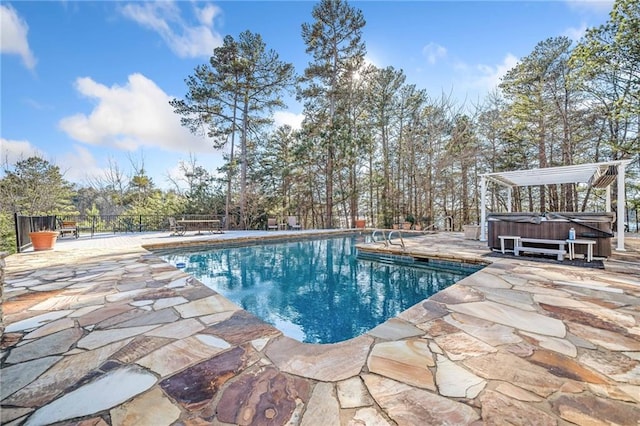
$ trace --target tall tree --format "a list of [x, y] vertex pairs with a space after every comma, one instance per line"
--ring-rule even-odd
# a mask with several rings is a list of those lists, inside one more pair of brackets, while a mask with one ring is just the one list
[[414, 84], [404, 84], [398, 93], [399, 103], [399, 138], [397, 150], [399, 168], [397, 178], [396, 188], [397, 192], [402, 198], [401, 204], [407, 209], [403, 213], [415, 219], [422, 214], [422, 206], [420, 202], [420, 193], [417, 187], [417, 173], [421, 165], [418, 161], [419, 155], [419, 140], [423, 134], [423, 125], [420, 114], [426, 103], [426, 91], [417, 89]]
[[[197, 67], [195, 74], [186, 80], [189, 91], [184, 100], [172, 100], [171, 104], [176, 112], [182, 116], [182, 123], [194, 132], [201, 132], [203, 128], [207, 128], [207, 134], [214, 139], [214, 146], [221, 147], [231, 140], [232, 154], [229, 160], [233, 165], [233, 150], [236, 132], [240, 133], [240, 219], [242, 226], [246, 226], [245, 210], [246, 206], [249, 134], [258, 135], [262, 126], [271, 123], [270, 113], [276, 108], [285, 107], [281, 97], [282, 92], [292, 86], [294, 75], [293, 66], [280, 60], [278, 54], [272, 50], [268, 50], [260, 35], [246, 31], [241, 33], [237, 41], [230, 36], [225, 37], [223, 46], [215, 49], [209, 64]], [[231, 183], [233, 168], [229, 168], [227, 212], [228, 217]]]
[[[558, 67], [566, 66], [566, 55], [570, 46], [570, 42], [567, 37], [549, 38], [538, 44], [530, 55], [524, 58], [512, 69], [505, 76], [500, 86], [507, 100], [511, 101], [509, 112], [512, 116], [515, 136], [519, 138], [525, 143], [533, 143], [532, 157], [537, 159], [537, 167], [543, 168], [553, 165], [550, 159], [553, 153], [548, 150], [554, 145], [549, 143], [555, 134], [555, 119], [557, 111], [552, 99], [551, 93], [552, 81], [559, 76]], [[540, 186], [539, 203], [540, 211], [547, 211], [546, 188]], [[532, 164], [523, 164], [522, 167], [530, 167]]]
[[297, 152], [298, 139], [296, 134], [290, 126], [285, 125], [278, 128], [265, 138], [267, 143], [261, 150], [258, 163], [259, 167], [257, 171], [260, 175], [255, 179], [262, 183], [262, 192], [269, 195], [271, 199], [267, 208], [270, 214], [282, 219], [289, 214], [298, 214], [298, 205], [291, 199], [298, 191], [298, 186], [304, 173], [299, 166]]
[[608, 133], [608, 141], [612, 159], [627, 158], [640, 153], [639, 127], [640, 123], [640, 36], [640, 3], [636, 0], [616, 0], [607, 23], [595, 28], [588, 29], [584, 37], [572, 52], [571, 65], [577, 69], [584, 89], [590, 96], [592, 108], [596, 108], [601, 117], [605, 117], [605, 127]]
[[369, 119], [369, 112], [367, 99], [370, 77], [376, 67], [370, 66], [362, 67], [356, 71], [344, 83], [348, 86], [343, 89], [348, 94], [345, 102], [341, 103], [342, 107], [339, 111], [343, 128], [342, 134], [344, 139], [343, 149], [340, 155], [343, 157], [344, 195], [346, 216], [348, 216], [350, 225], [355, 228], [355, 221], [360, 214], [360, 197], [363, 192], [363, 179], [359, 178], [362, 170], [366, 169], [368, 146], [371, 142], [371, 133], [368, 125]]
[[473, 166], [476, 162], [477, 152], [475, 135], [471, 120], [467, 115], [458, 115], [455, 119], [448, 151], [452, 158], [459, 168], [460, 177], [459, 182], [461, 206], [461, 224], [471, 224], [471, 209], [469, 191], [469, 180], [470, 170], [475, 171]]
[[399, 213], [395, 207], [399, 195], [394, 189], [394, 174], [397, 174], [397, 161], [394, 161], [394, 153], [399, 151], [393, 147], [399, 140], [398, 118], [399, 106], [399, 92], [404, 83], [406, 78], [402, 70], [396, 70], [392, 67], [378, 70], [373, 76], [370, 97], [370, 109], [376, 135], [380, 143], [382, 166], [382, 184], [381, 207], [382, 219], [385, 226], [391, 227], [395, 216]]
[[352, 7], [342, 0], [323, 0], [313, 8], [312, 17], [316, 20], [310, 24], [305, 22], [302, 26], [302, 37], [306, 47], [306, 52], [312, 54], [313, 60], [305, 70], [304, 81], [307, 85], [300, 91], [300, 96], [305, 99], [305, 109], [317, 110], [319, 104], [326, 111], [313, 115], [324, 120], [314, 123], [324, 131], [321, 139], [325, 152], [325, 227], [333, 227], [334, 191], [334, 166], [339, 129], [336, 118], [337, 104], [342, 97], [341, 88], [347, 87], [342, 82], [346, 79], [351, 79], [354, 72], [361, 67], [366, 52], [364, 43], [361, 38], [365, 21], [361, 11]]

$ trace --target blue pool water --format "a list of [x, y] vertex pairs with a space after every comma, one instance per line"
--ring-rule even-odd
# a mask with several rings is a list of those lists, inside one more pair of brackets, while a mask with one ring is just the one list
[[356, 244], [364, 241], [363, 237], [348, 236], [337, 238], [308, 240], [204, 250], [182, 249], [158, 254], [169, 263], [181, 266], [183, 270], [243, 308], [275, 326], [287, 336], [309, 343], [335, 343], [358, 336], [470, 274], [479, 268], [459, 268], [450, 266], [445, 269], [411, 263], [412, 259], [406, 258], [401, 262], [357, 257]]

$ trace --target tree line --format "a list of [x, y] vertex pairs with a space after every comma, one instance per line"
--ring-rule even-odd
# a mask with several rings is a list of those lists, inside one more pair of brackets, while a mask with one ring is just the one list
[[[455, 229], [478, 220], [478, 173], [566, 165], [634, 158], [630, 171], [633, 178], [638, 169], [640, 109], [639, 88], [640, 41], [637, 36], [640, 19], [639, 1], [619, 0], [614, 4], [608, 23], [589, 30], [576, 46], [565, 36], [545, 39], [503, 77], [498, 89], [477, 105], [461, 105], [445, 95], [433, 96], [408, 81], [402, 69], [380, 68], [363, 63], [367, 49], [361, 34], [366, 22], [362, 12], [345, 1], [323, 0], [312, 9], [312, 22], [302, 24], [301, 34], [311, 61], [299, 76], [294, 75], [293, 66], [280, 60], [276, 52], [267, 49], [260, 36], [245, 30], [237, 39], [227, 36], [222, 47], [215, 49], [209, 63], [199, 67], [186, 79], [187, 95], [171, 102], [186, 127], [213, 140], [216, 147], [230, 146], [226, 169], [226, 215], [230, 206], [238, 206], [241, 227], [251, 227], [261, 215], [298, 215], [306, 226], [324, 228], [352, 225], [356, 218], [366, 218], [371, 225], [389, 227], [406, 220], [429, 226], [446, 217]], [[592, 189], [570, 184], [516, 190], [513, 209], [548, 211], [575, 211], [594, 207], [603, 196]], [[272, 129], [272, 109], [282, 105], [282, 93], [293, 89], [304, 106], [302, 128], [298, 131], [286, 126]], [[505, 208], [506, 199], [497, 193], [489, 204], [494, 209]], [[637, 203], [638, 185], [635, 179], [628, 192]], [[587, 191], [596, 200], [585, 203]]]
[[[480, 221], [478, 175], [484, 173], [629, 159], [627, 193], [628, 207], [637, 211], [640, 200], [640, 185], [637, 178], [640, 167], [640, 37], [640, 3], [636, 0], [616, 0], [606, 24], [588, 30], [577, 44], [562, 35], [542, 40], [503, 77], [497, 89], [476, 105], [462, 104], [445, 94], [431, 94], [408, 81], [403, 70], [392, 67], [381, 68], [365, 64], [366, 46], [361, 33], [367, 22], [361, 11], [342, 0], [322, 0], [313, 8], [310, 22], [301, 24], [301, 35], [311, 60], [300, 74], [267, 46], [260, 35], [247, 30], [236, 36], [227, 35], [208, 61], [186, 78], [186, 96], [170, 101], [184, 126], [203, 137], [203, 142], [226, 152], [224, 166], [215, 172], [205, 169], [194, 156], [180, 165], [188, 189], [160, 190], [147, 175], [143, 161], [133, 161], [127, 174], [114, 162], [105, 176], [81, 187], [69, 186], [61, 176], [59, 200], [68, 200], [65, 208], [78, 212], [123, 213], [203, 213], [224, 215], [227, 226], [243, 229], [264, 228], [267, 217], [297, 216], [305, 228], [352, 227], [356, 219], [366, 219], [370, 226], [390, 227], [406, 221], [423, 227], [448, 226], [455, 230]], [[599, 189], [572, 184], [517, 188], [512, 196], [513, 211], [560, 211], [603, 210], [605, 196]], [[5, 176], [0, 182], [1, 211], [47, 210], [30, 206], [10, 195], [12, 188], [26, 189], [16, 174], [55, 167], [41, 159], [5, 166]], [[273, 126], [273, 111], [284, 107], [283, 95], [293, 92], [303, 105], [304, 120], [300, 129]], [[507, 197], [494, 190], [488, 203], [490, 211], [506, 210]]]

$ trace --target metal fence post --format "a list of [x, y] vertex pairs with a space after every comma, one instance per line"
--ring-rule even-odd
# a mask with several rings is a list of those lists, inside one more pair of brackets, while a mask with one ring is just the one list
[[14, 226], [16, 238], [17, 253], [21, 253], [21, 245], [20, 240], [21, 240], [19, 231], [18, 222], [18, 213], [14, 213]]

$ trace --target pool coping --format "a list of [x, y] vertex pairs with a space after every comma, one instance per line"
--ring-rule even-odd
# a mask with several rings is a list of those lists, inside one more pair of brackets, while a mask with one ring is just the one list
[[[299, 343], [241, 314], [180, 271], [162, 265], [157, 256], [139, 247], [128, 251], [104, 249], [67, 266], [73, 255], [38, 253], [19, 255], [26, 263], [43, 265], [52, 274], [48, 276], [15, 264], [13, 255], [7, 259], [8, 293], [3, 304], [11, 310], [6, 326], [28, 318], [28, 310], [47, 302], [40, 299], [21, 312], [15, 302], [28, 306], [30, 297], [41, 298], [44, 290], [58, 292], [46, 313], [60, 313], [71, 293], [78, 304], [78, 290], [104, 289], [104, 280], [122, 280], [111, 285], [103, 305], [119, 307], [151, 328], [124, 344], [128, 338], [94, 348], [86, 343], [96, 332], [130, 327], [117, 327], [133, 319], [74, 319], [73, 331], [81, 334], [66, 352], [42, 353], [35, 359], [85, 357], [93, 377], [84, 376], [53, 397], [43, 397], [44, 383], [56, 383], [55, 365], [3, 399], [3, 421], [22, 424], [64, 406], [60, 400], [87, 401], [93, 388], [118, 376], [136, 383], [154, 378], [153, 386], [123, 396], [120, 402], [79, 417], [117, 424], [117, 419], [143, 415], [143, 408], [150, 401], [172, 421], [222, 421], [253, 411], [255, 421], [286, 412], [292, 424], [309, 424], [322, 420], [385, 422], [390, 424], [435, 419], [467, 423], [517, 417], [568, 423], [579, 417], [606, 420], [622, 415], [634, 421], [640, 396], [633, 370], [624, 370], [623, 365], [638, 366], [638, 315], [615, 299], [639, 300], [635, 277], [624, 273], [534, 264], [522, 259], [491, 259], [490, 265], [357, 338], [337, 344], [322, 345]], [[177, 323], [200, 322], [188, 336], [173, 338], [136, 359], [128, 359], [117, 349], [106, 358], [116, 365], [106, 370], [98, 353], [116, 342], [129, 347], [136, 338], [158, 341], [153, 330], [167, 326], [152, 319], [155, 305], [173, 291], [188, 301], [170, 308], [179, 314]], [[222, 359], [238, 367], [209, 398], [194, 406], [170, 384], [214, 360], [222, 363]], [[489, 320], [485, 311], [492, 309], [518, 319], [520, 327], [530, 327], [526, 320], [547, 318], [543, 328], [510, 332], [521, 340], [491, 345], [475, 336]], [[25, 358], [25, 350], [16, 349], [49, 336], [43, 329], [65, 319], [60, 318], [26, 331], [11, 345], [3, 344], [3, 361]], [[273, 383], [286, 382], [288, 390], [280, 405], [265, 408], [256, 396], [261, 383]], [[595, 353], [611, 361], [617, 371], [600, 371], [580, 358]], [[582, 334], [586, 327], [614, 340], [616, 345], [627, 345], [626, 351], [606, 349], [612, 342], [592, 342]], [[163, 352], [178, 355], [192, 354], [179, 369], [170, 368], [156, 355]], [[616, 341], [600, 327], [622, 317], [628, 323]], [[468, 258], [484, 249], [476, 243], [474, 247], [430, 254]], [[253, 396], [249, 402], [218, 406], [237, 393]], [[610, 409], [586, 414], [579, 407], [585, 400]], [[538, 377], [505, 377], [506, 372], [522, 369], [523, 364]], [[580, 317], [575, 306], [593, 310], [604, 319]], [[15, 395], [28, 395], [32, 405], [15, 408]], [[16, 291], [10, 287], [35, 279], [27, 292]], [[194, 336], [211, 336], [215, 344], [202, 346]], [[558, 336], [560, 323], [572, 336], [570, 340]], [[144, 283], [123, 282], [141, 274], [149, 281]], [[101, 277], [83, 280], [91, 270], [102, 273]], [[426, 255], [424, 247], [412, 247], [417, 254]], [[570, 374], [571, 379], [554, 375], [552, 371]], [[502, 372], [490, 368], [497, 362], [503, 365]], [[42, 337], [24, 339], [40, 330]], [[75, 278], [61, 277], [73, 269]], [[566, 352], [572, 347], [576, 349], [575, 357]], [[29, 361], [10, 363], [6, 368]], [[430, 401], [429, 407], [417, 401]], [[465, 243], [458, 235], [456, 243]]]

